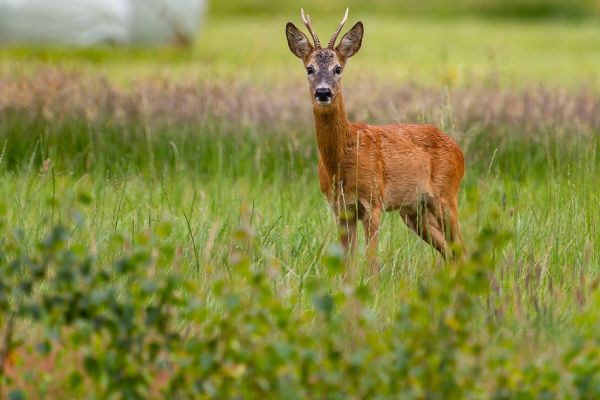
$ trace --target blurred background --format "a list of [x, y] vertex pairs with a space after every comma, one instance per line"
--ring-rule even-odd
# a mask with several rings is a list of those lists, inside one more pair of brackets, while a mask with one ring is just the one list
[[464, 0], [449, 2], [439, 0], [419, 1], [376, 0], [369, 3], [355, 0], [324, 2], [314, 0], [279, 2], [260, 0], [241, 1], [171, 0], [0, 0], [0, 67], [4, 70], [30, 68], [40, 62], [97, 71], [117, 81], [127, 82], [149, 74], [162, 74], [176, 80], [212, 76], [244, 78], [259, 82], [273, 78], [298, 79], [303, 73], [287, 49], [282, 27], [289, 20], [301, 25], [299, 10], [302, 6], [312, 15], [314, 25], [321, 36], [329, 36], [336, 26], [346, 6], [350, 7], [350, 24], [359, 19], [365, 21], [366, 33], [361, 56], [354, 58], [350, 74], [369, 70], [369, 76], [401, 81], [414, 81], [444, 85], [464, 84], [493, 77], [503, 83], [518, 86], [535, 82], [551, 82], [574, 86], [585, 80], [587, 85], [597, 85], [599, 30], [600, 2], [595, 0]]
[[600, 11], [598, 1], [594, 0], [575, 0], [571, 1], [549, 0], [458, 0], [454, 1], [432, 0], [421, 1], [409, 0], [376, 0], [368, 2], [356, 0], [349, 0], [344, 2], [336, 1], [324, 3], [317, 0], [278, 2], [272, 2], [265, 0], [235, 1], [227, 0], [216, 2], [211, 6], [215, 14], [244, 13], [249, 14], [273, 14], [296, 11], [300, 7], [316, 10], [322, 13], [329, 13], [338, 14], [341, 7], [348, 6], [357, 12], [371, 14], [396, 15], [416, 15], [443, 16], [477, 15], [491, 17], [544, 18], [550, 17], [569, 18], [579, 18], [591, 16]]

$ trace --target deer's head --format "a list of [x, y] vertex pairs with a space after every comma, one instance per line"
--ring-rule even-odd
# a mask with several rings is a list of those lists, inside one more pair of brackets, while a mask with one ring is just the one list
[[347, 19], [348, 13], [348, 8], [343, 19], [330, 40], [326, 48], [322, 48], [318, 37], [312, 27], [310, 17], [301, 10], [302, 19], [313, 39], [312, 45], [307, 36], [289, 21], [286, 26], [286, 34], [289, 47], [293, 54], [302, 60], [306, 69], [314, 106], [326, 107], [331, 104], [341, 89], [340, 81], [347, 60], [359, 51], [364, 31], [362, 22], [357, 22], [342, 38], [336, 47], [335, 43], [342, 28]]

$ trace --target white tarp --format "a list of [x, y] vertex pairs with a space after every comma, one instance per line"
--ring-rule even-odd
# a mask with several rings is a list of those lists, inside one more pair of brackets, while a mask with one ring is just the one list
[[0, 0], [0, 42], [25, 43], [61, 43], [79, 45], [88, 45], [100, 43], [137, 44], [166, 44], [176, 42], [189, 42], [193, 40], [199, 27], [200, 18], [204, 10], [205, 0]]

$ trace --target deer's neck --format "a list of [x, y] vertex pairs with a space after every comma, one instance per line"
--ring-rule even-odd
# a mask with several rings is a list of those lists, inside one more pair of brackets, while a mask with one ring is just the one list
[[340, 92], [335, 98], [331, 105], [327, 107], [323, 107], [313, 102], [313, 109], [315, 120], [317, 143], [321, 159], [329, 174], [339, 177], [340, 164], [342, 160], [345, 149], [351, 138], [351, 131], [350, 124], [347, 118], [343, 101], [342, 95]]

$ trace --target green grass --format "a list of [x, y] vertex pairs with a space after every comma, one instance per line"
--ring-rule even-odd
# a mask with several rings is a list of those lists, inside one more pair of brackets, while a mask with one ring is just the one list
[[[538, 82], [571, 87], [599, 87], [600, 55], [596, 45], [600, 40], [600, 26], [594, 21], [577, 22], [547, 21], [528, 23], [523, 21], [486, 20], [471, 18], [439, 20], [420, 17], [410, 18], [374, 16], [352, 13], [349, 21], [364, 20], [366, 32], [361, 52], [352, 60], [347, 79], [365, 79], [369, 77], [396, 82], [409, 80], [446, 85], [464, 85], [493, 78], [508, 86], [527, 86]], [[188, 50], [162, 49], [115, 49], [110, 47], [79, 50], [52, 48], [5, 48], [0, 50], [0, 71], [11, 73], [34, 70], [39, 65], [53, 65], [104, 74], [122, 83], [131, 83], [143, 77], [162, 76], [178, 82], [199, 79], [244, 79], [270, 86], [274, 81], [302, 79], [303, 71], [299, 62], [288, 50], [283, 30], [288, 19], [301, 26], [298, 12], [268, 17], [212, 17], [207, 20], [196, 44]], [[328, 38], [338, 21], [335, 17], [314, 15], [315, 27], [323, 38]]]
[[[77, 120], [48, 124], [16, 114], [0, 125], [0, 133], [5, 149], [0, 167], [4, 176], [0, 188], [4, 212], [3, 225], [21, 229], [28, 244], [37, 242], [58, 222], [72, 227], [75, 238], [89, 240], [102, 261], [114, 261], [124, 254], [123, 240], [130, 243], [139, 232], [151, 231], [168, 222], [173, 227], [167, 243], [178, 251], [179, 259], [175, 266], [193, 279], [211, 280], [212, 271], [228, 268], [232, 232], [246, 219], [250, 219], [265, 251], [277, 258], [291, 281], [322, 274], [319, 260], [327, 246], [336, 242], [336, 226], [318, 186], [314, 140], [309, 129], [294, 135], [252, 130], [236, 132], [217, 124], [195, 126], [87, 123]], [[593, 135], [559, 139], [550, 133], [532, 137], [490, 137], [481, 131], [471, 137], [467, 158], [467, 171], [460, 197], [461, 220], [466, 242], [472, 244], [492, 215], [500, 214], [498, 229], [513, 232], [513, 242], [497, 256], [497, 280], [506, 308], [517, 298], [525, 304], [527, 318], [516, 322], [519, 329], [539, 331], [529, 320], [539, 306], [555, 309], [542, 326], [553, 328], [578, 305], [575, 292], [595, 279], [600, 271], [600, 243], [593, 238], [600, 234], [600, 212], [592, 205], [600, 200], [594, 183], [600, 175], [600, 141]], [[394, 305], [397, 285], [414, 284], [425, 278], [441, 264], [439, 257], [407, 229], [394, 212], [384, 217], [380, 250], [383, 286], [376, 296], [375, 309], [382, 313]], [[75, 214], [82, 222], [73, 226]], [[524, 280], [536, 279], [524, 286]]]
[[344, 2], [331, 2], [325, 3], [315, 0], [310, 0], [279, 2], [273, 2], [266, 0], [253, 0], [241, 2], [234, 0], [226, 0], [211, 4], [210, 12], [216, 15], [244, 14], [248, 15], [275, 15], [296, 12], [302, 7], [315, 14], [339, 15], [345, 6], [356, 12], [378, 15], [399, 15], [404, 16], [425, 15], [437, 17], [454, 17], [462, 15], [472, 15], [500, 18], [509, 17], [527, 19], [559, 18], [568, 19], [580, 19], [597, 15], [598, 7], [590, 0], [574, 0], [567, 3], [557, 0], [457, 0], [450, 3], [442, 0], [429, 0], [425, 2], [416, 2], [408, 0], [375, 0], [368, 3], [357, 0], [348, 0]]

